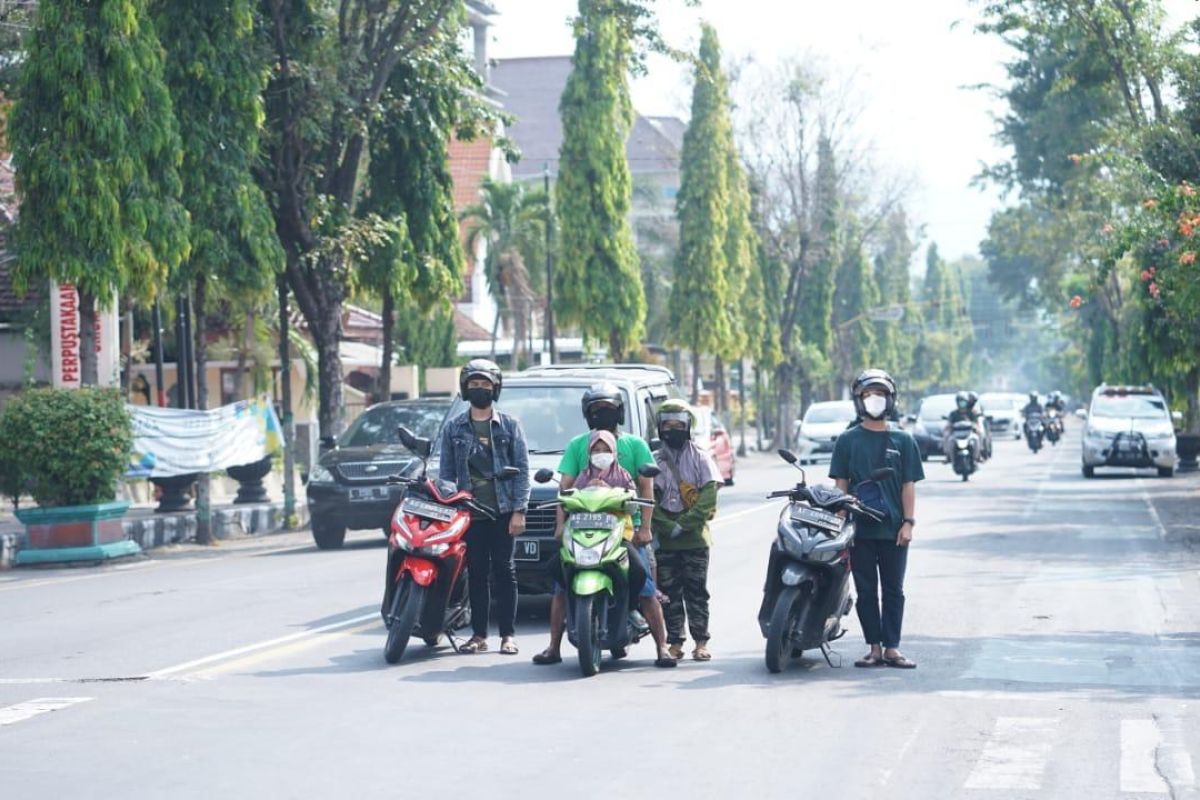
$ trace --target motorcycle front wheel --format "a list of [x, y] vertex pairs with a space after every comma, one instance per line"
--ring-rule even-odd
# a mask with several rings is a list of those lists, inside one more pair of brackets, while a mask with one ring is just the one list
[[607, 603], [604, 595], [591, 595], [575, 598], [575, 613], [577, 646], [580, 669], [583, 677], [593, 677], [599, 670], [602, 654], [601, 632], [603, 625], [602, 615], [607, 613]]
[[415, 583], [411, 578], [405, 577], [396, 591], [392, 606], [391, 621], [384, 649], [385, 660], [390, 664], [397, 664], [404, 654], [423, 605], [426, 588]]
[[766, 666], [771, 673], [778, 673], [782, 671], [793, 648], [791, 644], [792, 632], [800, 613], [802, 593], [799, 587], [789, 586], [783, 588], [776, 601], [768, 627], [765, 656]]

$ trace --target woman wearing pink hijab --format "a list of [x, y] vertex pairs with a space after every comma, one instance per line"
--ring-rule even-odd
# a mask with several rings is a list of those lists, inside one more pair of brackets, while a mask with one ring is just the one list
[[603, 430], [593, 430], [589, 442], [589, 460], [587, 468], [576, 478], [572, 488], [582, 489], [592, 486], [625, 489], [636, 492], [636, 486], [632, 477], [616, 460], [616, 438], [611, 432]]

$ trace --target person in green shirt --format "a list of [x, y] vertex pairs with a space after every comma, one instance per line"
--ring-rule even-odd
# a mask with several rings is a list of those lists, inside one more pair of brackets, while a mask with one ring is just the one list
[[[857, 597], [856, 610], [870, 653], [854, 663], [858, 667], [887, 666], [912, 670], [917, 665], [899, 652], [904, 606], [904, 576], [915, 523], [915, 483], [925, 478], [918, 446], [910, 433], [890, 427], [886, 418], [895, 406], [896, 388], [894, 380], [883, 370], [869, 369], [859, 375], [851, 390], [862, 423], [838, 436], [831, 458], [829, 475], [839, 488], [886, 514], [881, 523], [859, 517], [850, 555]], [[874, 481], [871, 476], [884, 467], [892, 470], [887, 477]]]
[[[639, 437], [620, 433], [619, 428], [624, 421], [624, 399], [620, 388], [610, 383], [591, 386], [583, 395], [581, 406], [590, 431], [608, 431], [616, 437], [618, 464], [636, 480], [639, 496], [644, 499], [653, 500], [653, 479], [639, 475], [640, 467], [654, 463], [654, 458], [647, 443]], [[657, 647], [656, 667], [676, 667], [667, 647], [664, 613], [657, 596], [657, 589], [649, 575], [653, 570], [648, 546], [652, 541], [652, 510], [646, 509], [633, 519], [637, 530], [632, 543], [630, 565], [630, 594], [636, 595]], [[574, 437], [564, 450], [559, 466], [560, 488], [565, 491], [573, 486], [576, 478], [589, 466], [591, 432]], [[556, 591], [552, 598], [550, 617], [551, 639], [547, 648], [533, 657], [534, 663], [542, 665], [561, 663], [561, 643], [566, 629], [566, 592]], [[566, 518], [559, 508], [555, 536], [560, 542]]]
[[659, 583], [669, 599], [666, 609], [667, 638], [671, 656], [679, 661], [683, 656], [685, 618], [695, 646], [692, 656], [699, 661], [712, 660], [707, 645], [709, 638], [709, 595], [707, 584], [711, 538], [709, 523], [715, 515], [720, 472], [710, 455], [698, 447], [692, 439], [695, 416], [687, 404], [679, 400], [668, 400], [660, 407], [657, 417], [658, 434], [665, 447], [653, 454], [661, 472], [655, 479], [656, 506], [653, 521], [655, 540], [659, 548], [657, 557]]

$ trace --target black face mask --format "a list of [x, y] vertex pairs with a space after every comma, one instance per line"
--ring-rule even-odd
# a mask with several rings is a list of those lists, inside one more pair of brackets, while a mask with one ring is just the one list
[[669, 447], [677, 450], [682, 448], [690, 439], [689, 431], [676, 429], [669, 429], [661, 432], [661, 437], [664, 443]]
[[615, 408], [602, 406], [588, 411], [587, 416], [587, 421], [591, 429], [596, 430], [615, 431], [620, 422], [621, 412]]
[[483, 410], [491, 406], [493, 399], [493, 392], [490, 388], [476, 387], [472, 387], [467, 389], [467, 399], [471, 405], [477, 409]]

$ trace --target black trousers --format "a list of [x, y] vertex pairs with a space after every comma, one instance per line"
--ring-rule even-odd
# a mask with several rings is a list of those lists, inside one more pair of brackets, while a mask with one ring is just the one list
[[900, 645], [905, 599], [903, 587], [909, 547], [897, 545], [894, 539], [880, 540], [856, 539], [851, 549], [851, 565], [857, 596], [856, 608], [865, 641], [868, 645], [881, 644], [885, 648], [896, 648]]
[[468, 579], [473, 632], [476, 636], [487, 637], [491, 602], [494, 596], [498, 628], [502, 637], [514, 635], [517, 603], [517, 586], [514, 558], [515, 541], [509, 534], [510, 514], [503, 514], [496, 520], [474, 519], [466, 535]]

